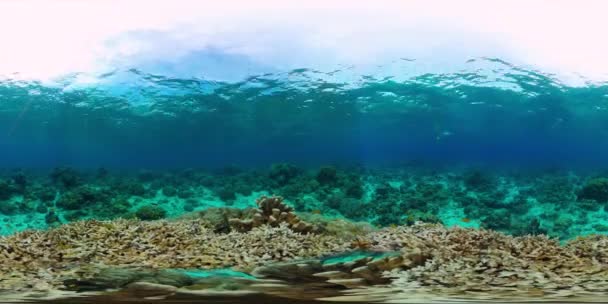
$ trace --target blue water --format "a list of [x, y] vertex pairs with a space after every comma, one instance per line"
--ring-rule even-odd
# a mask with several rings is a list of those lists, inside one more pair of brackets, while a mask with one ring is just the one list
[[[0, 84], [0, 167], [52, 167], [63, 165], [82, 167], [136, 168], [218, 166], [231, 165], [254, 166], [286, 161], [300, 164], [353, 163], [378, 164], [420, 161], [437, 164], [450, 163], [482, 163], [488, 165], [559, 167], [596, 167], [608, 161], [608, 86], [599, 82], [570, 87], [551, 75], [529, 68], [521, 68], [497, 59], [479, 58], [466, 63], [472, 66], [456, 73], [411, 75], [405, 70], [385, 68], [374, 75], [362, 74], [350, 69], [323, 71], [304, 69], [256, 75], [236, 82], [225, 82], [196, 78], [181, 78], [150, 74], [143, 70], [123, 69], [100, 75], [75, 74], [53, 82], [42, 82], [5, 79]], [[88, 83], [81, 80], [86, 77], [95, 79]]]

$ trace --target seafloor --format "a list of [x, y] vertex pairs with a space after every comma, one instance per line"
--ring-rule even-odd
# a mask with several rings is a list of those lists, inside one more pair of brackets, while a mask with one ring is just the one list
[[608, 297], [608, 235], [608, 214], [608, 173], [584, 171], [544, 170], [513, 170], [481, 168], [432, 168], [416, 165], [372, 169], [359, 166], [340, 167], [300, 168], [287, 163], [260, 169], [226, 168], [210, 170], [194, 169], [127, 172], [102, 169], [5, 170], [0, 181], [0, 219], [2, 223], [0, 245], [0, 301], [47, 301], [59, 303], [86, 303], [141, 300], [181, 303], [203, 299], [209, 303], [306, 303], [314, 301], [364, 302], [525, 301], [588, 301], [605, 302]]

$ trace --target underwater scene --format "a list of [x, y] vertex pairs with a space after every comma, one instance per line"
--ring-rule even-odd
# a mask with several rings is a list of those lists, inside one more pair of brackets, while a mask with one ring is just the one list
[[[102, 71], [75, 71], [48, 78], [25, 77], [16, 70], [0, 77], [0, 303], [301, 303], [608, 302], [608, 84], [581, 76], [565, 79], [550, 69], [492, 56], [472, 56], [451, 62], [448, 69], [427, 68], [432, 59], [395, 56], [379, 65], [341, 64], [351, 58], [320, 65], [295, 57], [293, 66], [262, 66], [232, 49], [225, 52], [218, 46], [171, 56], [162, 50], [162, 60], [147, 54], [142, 62], [130, 57]], [[161, 34], [143, 31], [128, 37], [141, 42]]]

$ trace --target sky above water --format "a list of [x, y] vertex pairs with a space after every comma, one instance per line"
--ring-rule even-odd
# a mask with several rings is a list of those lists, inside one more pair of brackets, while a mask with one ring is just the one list
[[326, 70], [355, 66], [363, 70], [386, 66], [395, 61], [415, 59], [417, 63], [412, 69], [435, 72], [457, 68], [468, 59], [482, 56], [499, 58], [518, 65], [529, 66], [557, 74], [564, 79], [581, 76], [593, 80], [605, 80], [608, 73], [608, 42], [605, 38], [605, 30], [608, 26], [608, 1], [389, 1], [343, 1], [339, 0], [285, 1], [264, 0], [260, 1], [198, 1], [176, 0], [169, 1], [57, 0], [5, 0], [0, 2], [0, 75], [47, 80], [77, 72], [102, 73], [118, 68], [135, 67], [149, 72], [182, 77], [202, 77], [225, 80], [236, 80], [248, 75], [307, 67]]

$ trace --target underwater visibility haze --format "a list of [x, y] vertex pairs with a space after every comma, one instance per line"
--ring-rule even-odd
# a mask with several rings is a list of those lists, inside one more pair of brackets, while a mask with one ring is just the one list
[[[117, 53], [93, 60], [104, 68], [83, 71], [75, 69], [49, 77], [31, 77], [17, 68], [2, 72], [0, 86], [0, 301], [83, 303], [134, 301], [169, 303], [205, 301], [212, 303], [320, 303], [326, 301], [350, 303], [407, 303], [463, 301], [573, 301], [606, 302], [608, 295], [608, 86], [602, 79], [582, 76], [566, 77], [553, 67], [526, 61], [497, 47], [495, 52], [463, 43], [440, 45], [438, 54], [466, 54], [441, 60], [433, 57], [438, 47], [409, 27], [371, 25], [368, 33], [353, 22], [354, 36], [345, 35], [346, 19], [327, 19], [315, 10], [303, 9], [309, 23], [274, 16], [270, 7], [262, 5], [268, 23], [247, 19], [252, 30], [228, 17], [217, 19], [222, 8], [207, 13], [217, 27], [185, 27], [123, 30], [103, 43], [104, 47]], [[91, 10], [82, 7], [83, 25], [93, 33], [94, 11], [105, 13], [116, 8], [91, 0]], [[138, 12], [152, 20], [173, 16], [177, 25], [187, 12], [154, 5], [162, 13]], [[420, 45], [408, 50], [392, 41], [402, 33], [410, 39], [420, 37]], [[329, 22], [318, 35], [302, 36], [311, 24]], [[123, 26], [148, 21], [131, 6], [126, 8], [135, 18]], [[360, 14], [381, 14], [353, 4], [353, 21]], [[35, 4], [6, 6], [16, 14]], [[46, 5], [57, 10], [74, 4], [58, 1]], [[263, 45], [277, 52], [275, 66]], [[436, 33], [438, 42], [454, 34], [446, 29], [446, 34]], [[356, 47], [340, 46], [356, 35]], [[74, 54], [86, 53], [77, 39]], [[333, 48], [348, 52], [334, 58]], [[473, 20], [485, 15], [469, 11]]]

